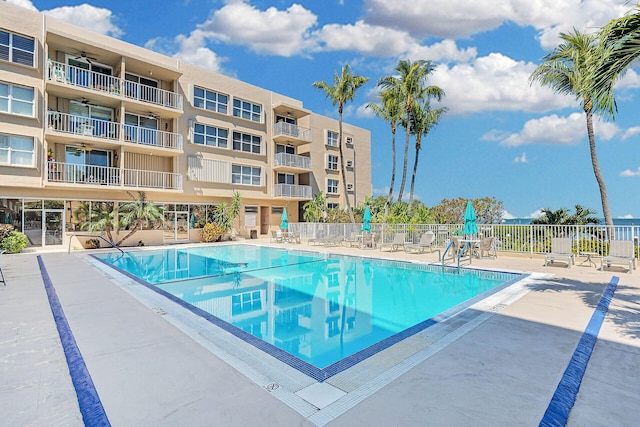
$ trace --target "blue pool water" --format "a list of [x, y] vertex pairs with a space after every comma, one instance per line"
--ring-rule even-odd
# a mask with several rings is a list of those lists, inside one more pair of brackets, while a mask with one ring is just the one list
[[521, 276], [509, 273], [480, 271], [358, 257], [330, 255], [248, 245], [219, 245], [187, 248], [178, 248], [94, 255], [99, 259], [120, 269], [230, 331], [295, 367], [322, 371], [314, 376], [327, 377], [331, 371], [338, 371], [434, 323], [432, 318]]

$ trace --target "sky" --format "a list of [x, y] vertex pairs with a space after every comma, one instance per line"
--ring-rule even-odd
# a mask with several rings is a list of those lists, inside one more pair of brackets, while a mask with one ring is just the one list
[[[559, 95], [528, 80], [542, 58], [559, 44], [559, 34], [576, 29], [590, 33], [633, 8], [633, 0], [392, 0], [190, 0], [139, 2], [116, 0], [5, 0], [96, 31], [297, 99], [314, 112], [337, 118], [337, 112], [322, 91], [312, 86], [313, 81], [332, 82], [334, 75], [347, 63], [355, 74], [370, 78], [345, 110], [344, 121], [371, 130], [373, 196], [388, 194], [391, 177], [391, 134], [389, 125], [364, 106], [377, 100], [379, 78], [393, 74], [399, 59], [430, 60], [438, 65], [426, 84], [442, 87], [446, 95], [441, 104], [449, 109], [438, 126], [423, 138], [414, 196], [430, 207], [444, 199], [494, 197], [504, 203], [505, 218], [538, 216], [542, 207], [554, 210], [581, 204], [602, 216], [600, 193], [591, 165], [584, 113], [575, 97]], [[613, 218], [640, 218], [640, 122], [637, 115], [640, 105], [640, 71], [632, 68], [616, 86], [617, 113], [614, 120], [596, 120], [594, 125], [600, 166], [606, 183]], [[397, 132], [398, 172], [395, 189], [397, 195], [404, 151], [404, 131]], [[404, 200], [407, 200], [414, 150], [412, 138]]]

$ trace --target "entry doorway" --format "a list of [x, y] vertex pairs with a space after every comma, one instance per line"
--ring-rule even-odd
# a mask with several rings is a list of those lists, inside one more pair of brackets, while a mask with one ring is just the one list
[[180, 242], [184, 242], [189, 240], [189, 214], [187, 205], [177, 205], [170, 204], [165, 205], [164, 218], [164, 226], [163, 239], [165, 243]]
[[63, 244], [64, 216], [64, 210], [45, 210], [26, 210], [25, 215], [24, 232], [28, 239], [30, 246], [58, 246]]
[[267, 235], [269, 234], [270, 222], [270, 207], [266, 206], [261, 206], [260, 209], [260, 234], [263, 235]]

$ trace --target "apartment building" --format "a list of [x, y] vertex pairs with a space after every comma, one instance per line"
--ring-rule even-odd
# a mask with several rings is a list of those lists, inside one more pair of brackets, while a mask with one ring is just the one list
[[[148, 199], [165, 207], [163, 224], [150, 224], [136, 239], [148, 244], [199, 241], [199, 229], [220, 200], [229, 203], [235, 191], [242, 197], [242, 208], [234, 229], [244, 237], [264, 235], [279, 224], [285, 207], [291, 222], [302, 220], [302, 206], [321, 191], [326, 193], [329, 207], [344, 207], [347, 196], [353, 206], [371, 194], [370, 131], [344, 123], [346, 176], [342, 176], [339, 164], [337, 120], [316, 114], [304, 107], [302, 101], [176, 60], [134, 45], [71, 25], [5, 2], [0, 2], [0, 223], [12, 223], [29, 237], [31, 245], [63, 245], [72, 234], [86, 230], [96, 210], [131, 200], [131, 195], [144, 190]], [[344, 194], [342, 180], [346, 180], [348, 191]]]

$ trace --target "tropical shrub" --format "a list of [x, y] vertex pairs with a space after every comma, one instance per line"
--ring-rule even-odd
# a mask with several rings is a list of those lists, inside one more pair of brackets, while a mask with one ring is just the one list
[[13, 231], [14, 231], [14, 226], [10, 224], [0, 224], [0, 243], [6, 237]]
[[13, 230], [9, 234], [9, 235], [2, 240], [2, 247], [7, 253], [12, 254], [19, 253], [28, 246], [28, 240], [25, 234], [21, 232]]
[[204, 242], [214, 242], [219, 240], [226, 231], [223, 227], [215, 223], [206, 223], [201, 230], [201, 237]]

